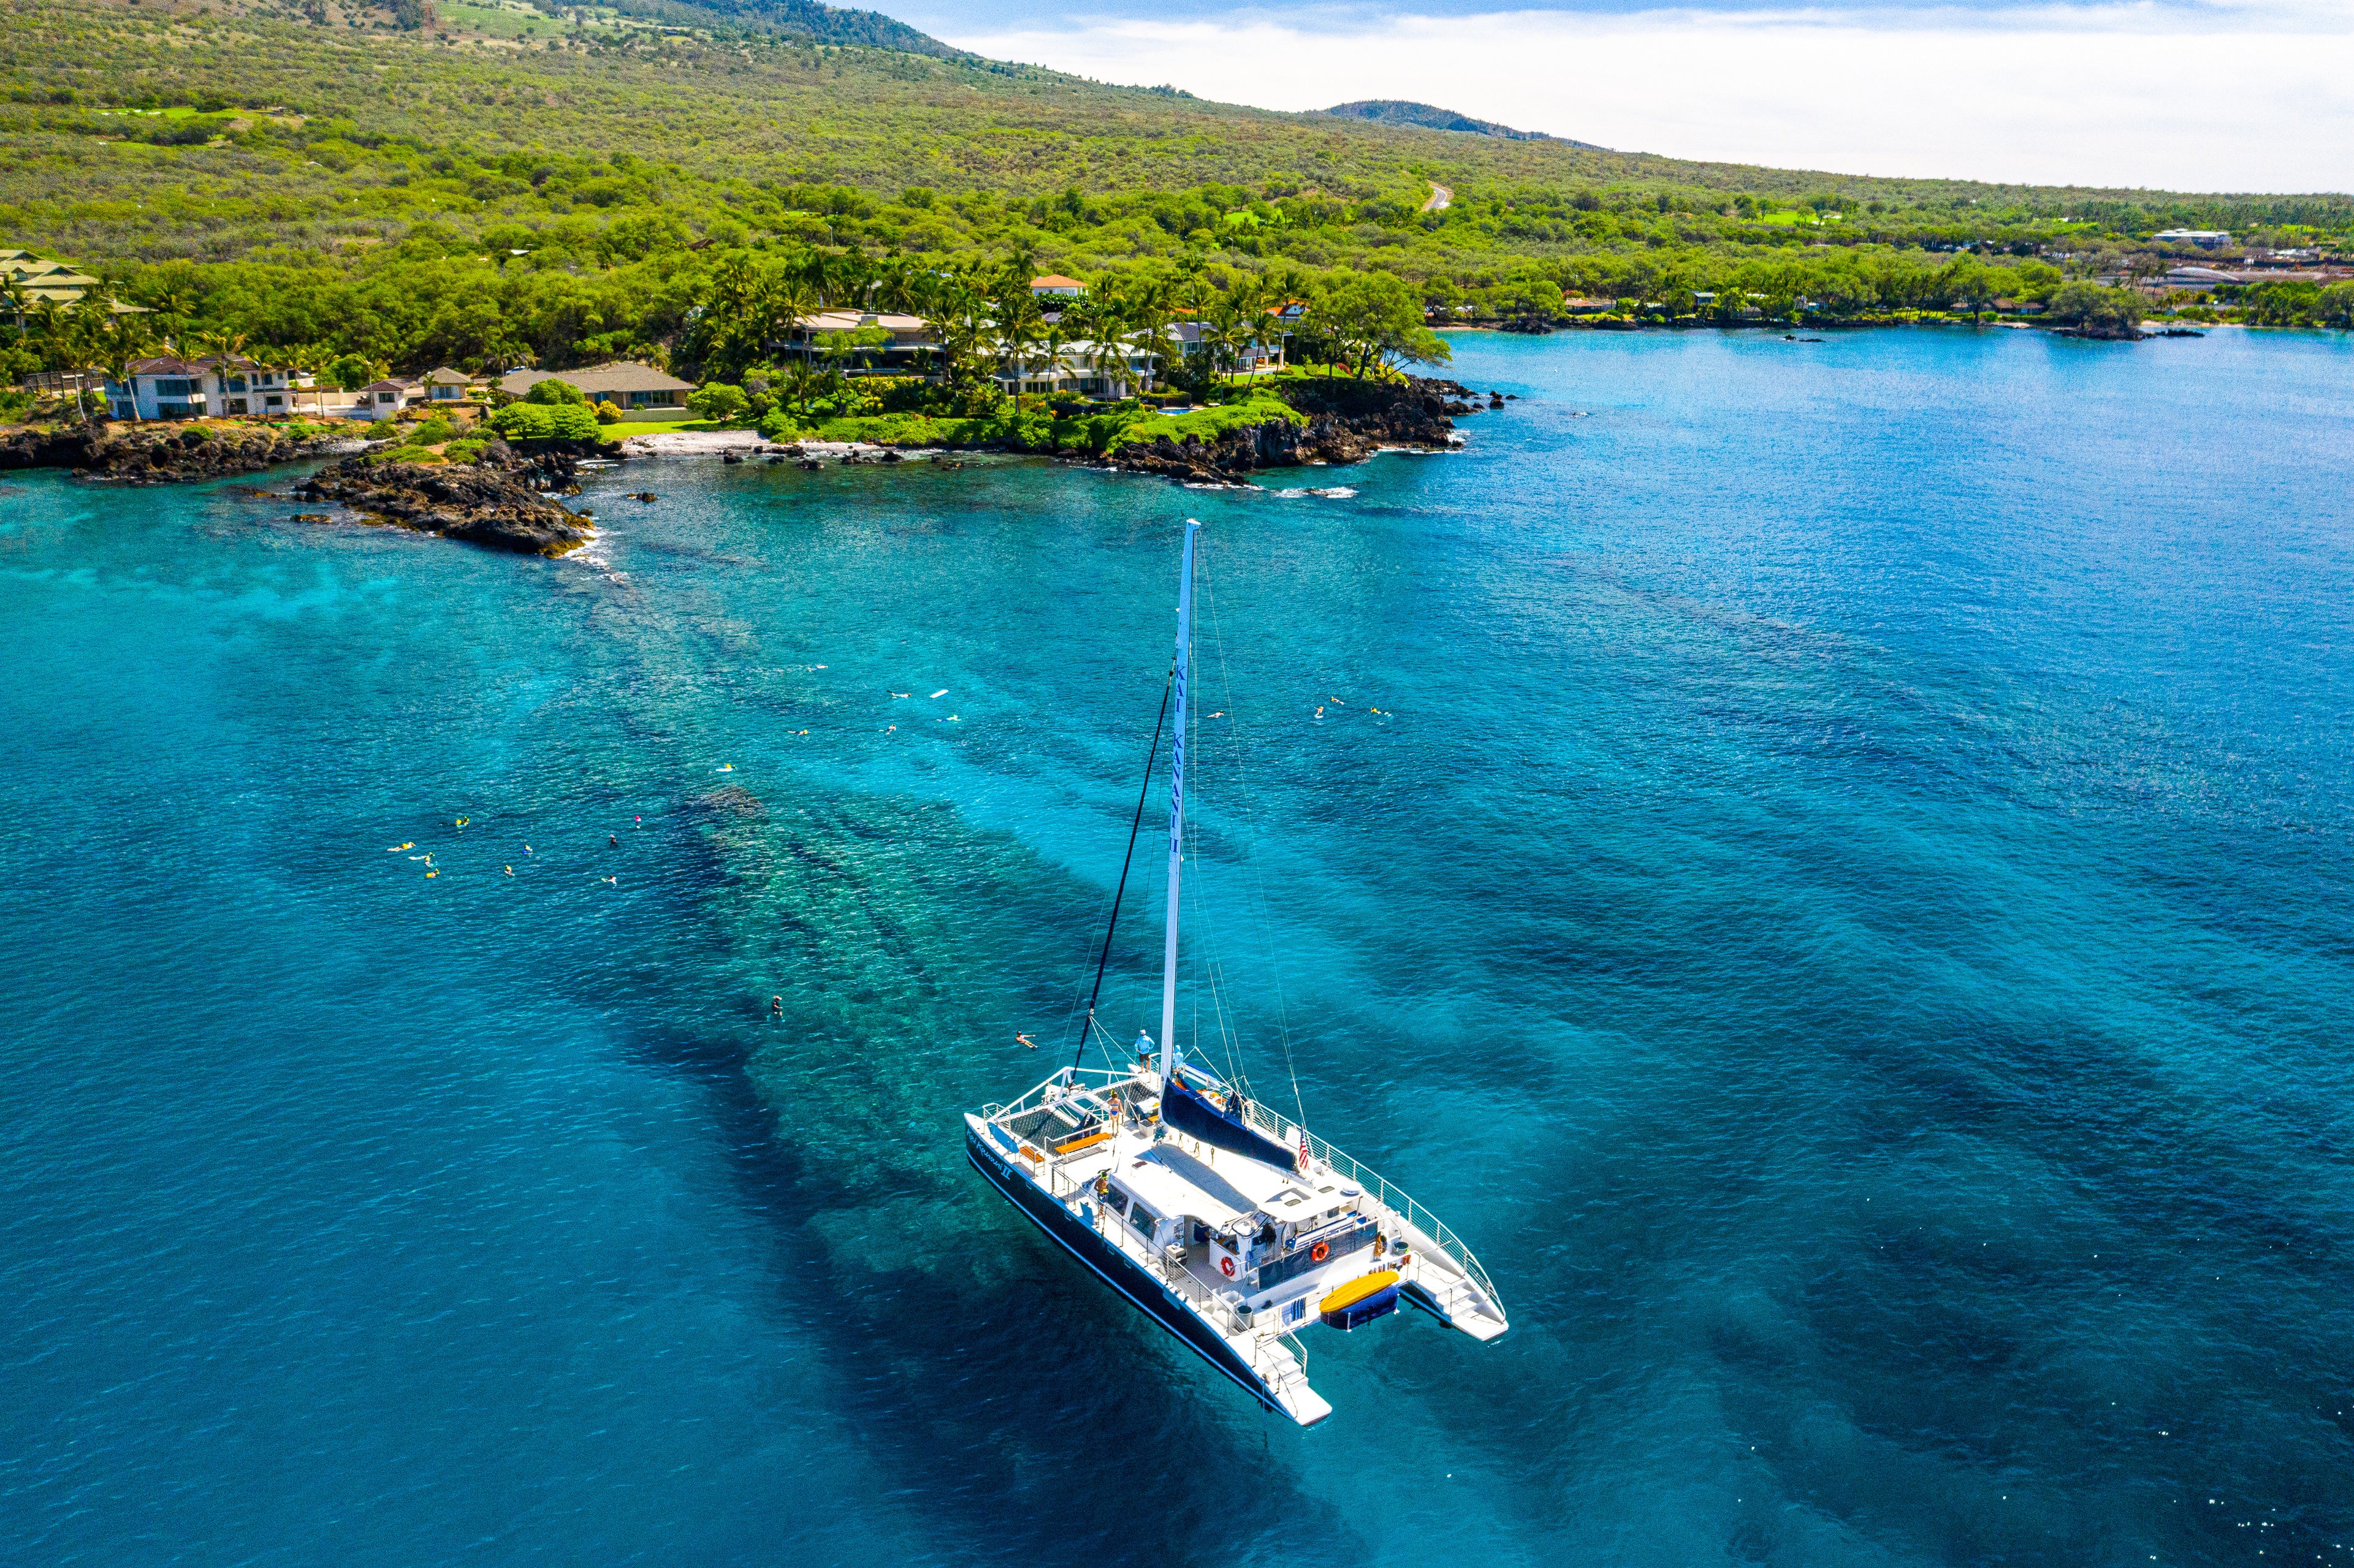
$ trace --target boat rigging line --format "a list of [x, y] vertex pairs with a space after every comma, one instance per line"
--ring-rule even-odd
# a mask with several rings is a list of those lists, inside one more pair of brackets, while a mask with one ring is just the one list
[[1107, 924], [1107, 929], [1072, 1067], [1079, 1066], [1090, 1033], [1101, 1033], [1095, 1012], [1105, 976], [1117, 923], [1156, 762], [1160, 737], [1165, 726], [1175, 673], [1173, 662], [1165, 682], [1161, 708], [1148, 756], [1127, 850]]
[[1246, 768], [1238, 708], [1235, 703], [1214, 593], [1214, 552], [1207, 552], [1199, 577], [1212, 633], [1211, 645], [1227, 714], [1237, 715], [1227, 726], [1242, 814], [1247, 832], [1242, 836], [1243, 865], [1247, 874], [1253, 923], [1257, 931], [1261, 955], [1275, 993], [1277, 1032], [1294, 1097], [1299, 1126], [1304, 1133], [1310, 1125], [1299, 1083], [1288, 1026], [1287, 1000], [1267, 924], [1265, 885], [1256, 849], [1257, 821], [1257, 800]]

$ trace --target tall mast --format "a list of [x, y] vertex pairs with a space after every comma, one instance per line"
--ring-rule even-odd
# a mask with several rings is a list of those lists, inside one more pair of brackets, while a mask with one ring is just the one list
[[1172, 1080], [1176, 991], [1187, 705], [1190, 673], [1190, 634], [1195, 537], [1201, 524], [1188, 518], [1184, 541], [1173, 671], [1174, 719], [1171, 776], [1170, 844], [1162, 1002], [1159, 1070], [1164, 1096]]

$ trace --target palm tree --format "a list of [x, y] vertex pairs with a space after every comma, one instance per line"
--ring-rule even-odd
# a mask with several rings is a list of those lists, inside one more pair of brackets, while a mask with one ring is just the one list
[[928, 290], [925, 313], [938, 345], [944, 382], [958, 387], [967, 384], [992, 338], [993, 329], [986, 313], [986, 302], [969, 279], [960, 274], [938, 281]]
[[213, 362], [217, 389], [221, 395], [224, 408], [228, 387], [227, 371], [229, 362], [240, 355], [247, 341], [247, 334], [220, 330], [197, 336], [196, 344], [200, 351]]
[[1254, 328], [1237, 300], [1229, 295], [1218, 302], [1214, 318], [1204, 326], [1204, 340], [1213, 357], [1214, 367], [1226, 376], [1230, 386], [1245, 351], [1250, 344]]
[[161, 336], [167, 340], [175, 339], [185, 329], [187, 322], [195, 314], [195, 304], [188, 286], [184, 281], [173, 281], [149, 291], [146, 302], [157, 318]]
[[1144, 348], [1163, 368], [1181, 360], [1182, 350], [1171, 331], [1171, 291], [1166, 280], [1153, 280], [1136, 286], [1120, 300], [1118, 309], [1128, 324], [1134, 343]]
[[110, 346], [113, 314], [92, 290], [65, 313], [63, 325], [64, 345], [72, 363], [69, 368], [78, 373], [84, 385], [76, 391], [76, 402], [86, 424], [91, 417], [87, 387], [88, 372], [93, 368], [103, 368]]
[[1014, 370], [1016, 415], [1020, 413], [1023, 384], [1034, 350], [1044, 339], [1045, 325], [1039, 302], [1030, 290], [1025, 267], [1010, 266], [1002, 270], [996, 281], [995, 297], [991, 301], [995, 312], [994, 333], [1001, 354], [1009, 359]]
[[323, 344], [300, 344], [279, 353], [276, 356], [281, 367], [288, 371], [288, 405], [290, 411], [297, 408], [295, 380], [305, 374], [314, 376], [313, 391], [314, 413], [323, 409], [322, 396], [315, 384], [315, 374], [326, 366], [330, 357]]
[[1089, 345], [1083, 357], [1084, 367], [1103, 379], [1108, 390], [1115, 387], [1121, 389], [1114, 396], [1124, 396], [1133, 376], [1130, 362], [1135, 348], [1129, 340], [1129, 323], [1117, 296], [1105, 295], [1087, 302], [1087, 309], [1078, 316], [1081, 334]]
[[810, 398], [821, 390], [823, 378], [806, 361], [786, 367], [781, 373], [784, 388], [797, 413], [806, 414]]
[[896, 254], [885, 258], [875, 270], [869, 294], [871, 307], [877, 312], [922, 314], [926, 275], [919, 266]]
[[1013, 373], [1015, 412], [1018, 417], [1023, 408], [1021, 399], [1035, 352], [1045, 338], [1045, 323], [1034, 305], [1027, 311], [1016, 311], [996, 323], [996, 334], [1000, 348]]
[[94, 340], [95, 362], [115, 383], [126, 388], [134, 422], [143, 422], [138, 411], [133, 367], [138, 361], [147, 356], [154, 346], [153, 330], [143, 316], [126, 314], [113, 318], [101, 337]]

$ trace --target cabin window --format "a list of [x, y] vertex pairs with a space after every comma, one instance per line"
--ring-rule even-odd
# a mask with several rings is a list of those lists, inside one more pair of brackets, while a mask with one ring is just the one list
[[1149, 1240], [1152, 1237], [1159, 1223], [1159, 1218], [1139, 1202], [1129, 1214], [1129, 1221]]
[[1129, 1199], [1127, 1194], [1115, 1187], [1105, 1195], [1105, 1204], [1115, 1214], [1125, 1214], [1129, 1204]]

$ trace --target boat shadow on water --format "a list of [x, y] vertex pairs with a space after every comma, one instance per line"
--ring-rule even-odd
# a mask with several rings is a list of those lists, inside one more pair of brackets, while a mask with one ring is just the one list
[[[927, 1492], [969, 1499], [927, 1517], [937, 1531], [969, 1532], [949, 1555], [1122, 1551], [1131, 1542], [1119, 1519], [1063, 1509], [1070, 1476], [1089, 1473], [1108, 1451], [1159, 1452], [1175, 1505], [1224, 1506], [1214, 1478], [1264, 1463], [1264, 1416], [1214, 1399], [1140, 1402], [1129, 1395], [1140, 1366], [1160, 1365], [1159, 1383], [1214, 1389], [1192, 1361], [980, 1189], [958, 1149], [935, 1136], [943, 1109], [985, 1086], [986, 1067], [949, 1044], [951, 994], [924, 961], [967, 947], [1030, 953], [1040, 974], [1068, 954], [1049, 948], [1049, 917], [1095, 895], [1007, 839], [976, 844], [953, 813], [928, 803], [852, 796], [773, 812], [746, 793], [698, 811], [704, 858], [689, 883], [708, 891], [696, 916], [714, 975], [801, 973], [781, 1020], [768, 1017], [765, 999], [747, 993], [736, 1022], [713, 1031], [642, 1026], [626, 1042], [636, 1061], [698, 1086], [740, 1203], [776, 1219], [769, 1298], [778, 1318], [817, 1346], [838, 1414], [860, 1429], [875, 1461]], [[1286, 1519], [1338, 1546], [1357, 1534], [1337, 1510], [1305, 1495], [1274, 1499]], [[926, 911], [1000, 909], [984, 932]], [[957, 865], [955, 895], [928, 885], [930, 866]], [[1027, 1396], [1044, 1379], [1063, 1393], [1050, 1401]], [[1042, 991], [1036, 1005], [1068, 1003]]]

